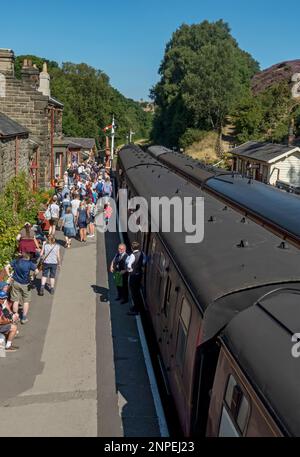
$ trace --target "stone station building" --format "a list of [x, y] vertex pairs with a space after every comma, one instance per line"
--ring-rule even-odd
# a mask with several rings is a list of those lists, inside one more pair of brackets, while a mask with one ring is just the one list
[[0, 112], [0, 191], [2, 191], [8, 181], [16, 175], [20, 171], [24, 171], [28, 172], [30, 168], [30, 153], [29, 130]]
[[37, 185], [40, 187], [48, 187], [54, 176], [54, 138], [62, 135], [62, 120], [63, 104], [51, 97], [50, 90], [50, 77], [47, 71], [46, 63], [41, 74], [37, 67], [33, 65], [30, 60], [24, 60], [21, 80], [16, 79], [14, 73], [14, 54], [12, 50], [0, 49], [0, 112], [6, 115], [29, 130], [30, 134], [31, 146], [33, 153], [32, 161], [35, 169]]
[[[25, 59], [23, 63], [20, 80], [15, 77], [14, 64], [15, 59], [13, 50], [0, 48], [0, 114], [9, 118], [12, 122], [16, 122], [15, 129], [25, 129], [29, 138], [27, 142], [27, 169], [24, 161], [22, 167], [32, 178], [32, 188], [45, 188], [49, 187], [57, 175], [62, 176], [69, 163], [76, 160], [78, 162], [94, 155], [96, 151], [95, 140], [88, 138], [76, 138], [64, 137], [62, 130], [63, 104], [51, 96], [50, 85], [50, 77], [47, 70], [47, 66], [45, 62], [42, 73], [29, 59]], [[2, 183], [7, 182], [7, 178], [15, 175], [19, 169], [15, 164], [16, 158], [12, 159], [12, 152], [10, 152], [9, 157], [5, 158], [5, 177], [0, 171], [0, 179]], [[23, 150], [26, 146], [22, 144]]]

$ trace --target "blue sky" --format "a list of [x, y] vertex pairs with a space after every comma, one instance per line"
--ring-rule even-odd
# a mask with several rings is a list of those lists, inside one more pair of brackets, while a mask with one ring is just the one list
[[173, 32], [183, 23], [199, 23], [204, 20], [215, 21], [222, 18], [230, 25], [232, 34], [238, 42], [240, 47], [249, 52], [260, 64], [262, 69], [284, 60], [300, 59], [299, 32], [300, 1], [254, 0], [249, 1], [229, 0], [118, 0], [111, 1], [93, 0], [26, 0], [14, 0], [13, 3], [1, 1], [0, 10], [0, 47], [13, 49], [17, 55], [29, 53], [55, 60], [60, 63], [64, 61], [85, 62], [107, 73], [113, 86], [126, 96], [137, 100], [148, 98], [149, 90], [158, 80], [158, 69], [163, 56], [166, 43], [170, 40]]

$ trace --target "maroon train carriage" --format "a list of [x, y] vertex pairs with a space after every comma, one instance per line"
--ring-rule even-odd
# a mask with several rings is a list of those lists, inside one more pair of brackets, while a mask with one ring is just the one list
[[[300, 407], [299, 378], [300, 374], [299, 343], [293, 342], [292, 337], [300, 330], [300, 290], [288, 289], [280, 289], [263, 297], [254, 305], [236, 316], [226, 328], [221, 337], [221, 348], [211, 396], [207, 434], [209, 436], [300, 436]], [[294, 355], [292, 351], [293, 345], [295, 350]]]
[[[143, 291], [146, 305], [157, 343], [165, 377], [176, 407], [183, 432], [187, 436], [221, 435], [230, 434], [228, 416], [238, 420], [237, 435], [262, 436], [287, 435], [300, 436], [299, 422], [292, 427], [295, 414], [288, 405], [278, 401], [278, 386], [285, 381], [287, 391], [298, 359], [291, 360], [291, 351], [282, 351], [281, 366], [289, 366], [289, 371], [279, 374], [275, 355], [270, 359], [269, 364], [259, 363], [255, 366], [255, 360], [263, 357], [262, 339], [264, 334], [268, 335], [270, 324], [261, 312], [255, 315], [260, 303], [267, 303], [265, 296], [278, 288], [282, 289], [281, 316], [283, 321], [290, 312], [289, 299], [291, 287], [300, 293], [300, 273], [299, 250], [292, 246], [282, 250], [281, 239], [227, 206], [218, 199], [196, 187], [168, 169], [135, 146], [127, 146], [120, 151], [118, 168], [119, 186], [126, 187], [130, 196], [143, 196], [149, 203], [151, 196], [188, 197], [204, 196], [205, 202], [204, 241], [197, 244], [186, 244], [186, 232], [128, 233], [130, 240], [138, 238], [149, 258], [144, 277]], [[257, 325], [250, 326], [252, 341], [257, 341], [260, 348], [250, 344], [249, 335], [246, 331], [247, 315], [252, 312]], [[300, 386], [294, 385], [293, 395], [300, 397]], [[244, 389], [245, 401], [236, 387], [235, 383]], [[266, 377], [270, 374], [269, 384], [270, 388], [266, 388]], [[261, 369], [266, 366], [265, 378], [261, 374]], [[223, 407], [225, 401], [229, 401], [225, 413]], [[234, 332], [237, 327], [240, 331], [238, 338]], [[277, 380], [272, 377], [277, 372]], [[242, 422], [239, 414], [244, 417]]]

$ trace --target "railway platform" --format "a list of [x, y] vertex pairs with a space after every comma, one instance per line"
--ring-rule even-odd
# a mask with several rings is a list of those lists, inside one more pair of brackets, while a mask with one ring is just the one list
[[[72, 248], [66, 251], [62, 246], [63, 260], [58, 278], [54, 297], [45, 291], [45, 296], [39, 297], [35, 288], [29, 315], [29, 323], [19, 328], [20, 334], [15, 343], [20, 349], [1, 359], [0, 394], [0, 436], [51, 437], [61, 436], [76, 437], [160, 437], [163, 432], [162, 421], [158, 414], [152, 387], [145, 362], [136, 317], [127, 316], [129, 305], [121, 305], [113, 299], [116, 293], [108, 271], [108, 266], [120, 240], [117, 234], [97, 234], [97, 238], [89, 239], [87, 243], [73, 242]], [[61, 232], [57, 232], [57, 238], [62, 238]]]

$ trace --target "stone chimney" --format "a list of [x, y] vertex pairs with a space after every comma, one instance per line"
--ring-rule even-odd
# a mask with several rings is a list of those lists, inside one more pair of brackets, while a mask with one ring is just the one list
[[14, 76], [14, 64], [15, 58], [14, 53], [12, 50], [8, 49], [4, 49], [0, 48], [0, 73], [4, 74], [6, 76]]
[[34, 66], [31, 59], [24, 59], [23, 64], [21, 71], [21, 76], [23, 81], [28, 84], [33, 88], [35, 89], [38, 87], [39, 77], [39, 71], [35, 64]]
[[38, 91], [42, 92], [43, 94], [44, 95], [50, 97], [50, 76], [47, 70], [47, 65], [46, 61], [43, 65], [43, 71], [40, 73], [39, 78], [39, 86]]

